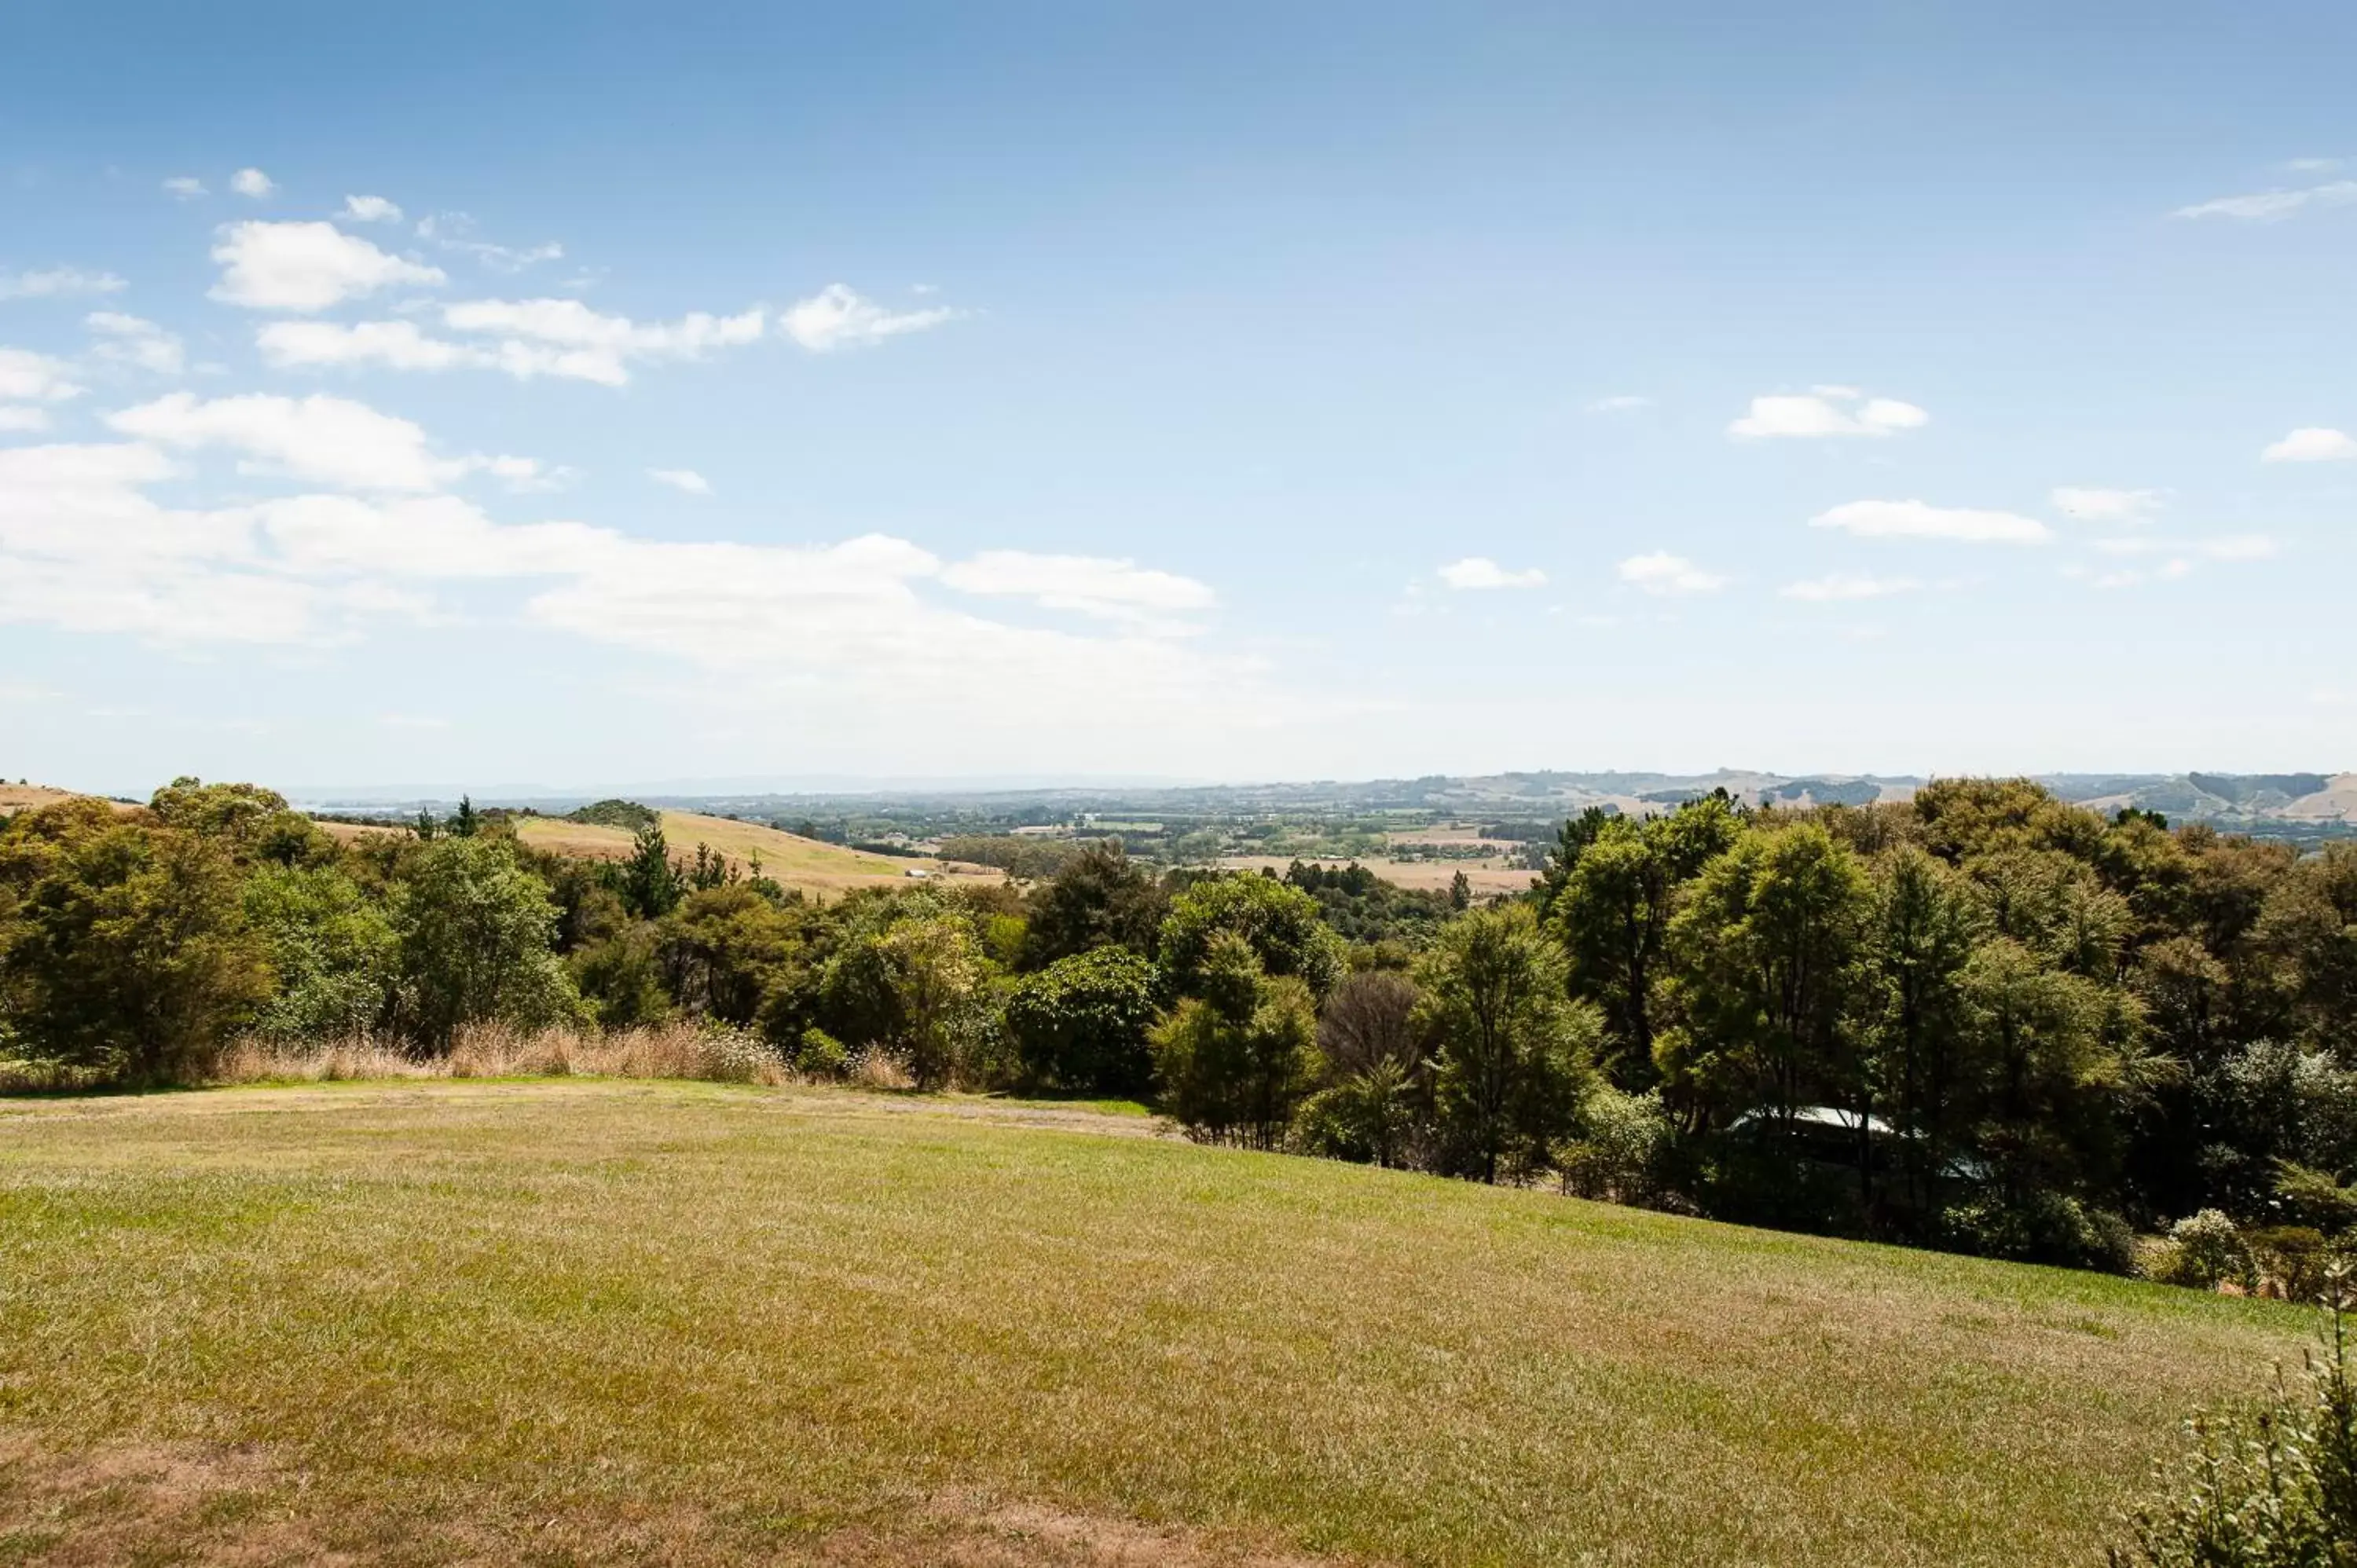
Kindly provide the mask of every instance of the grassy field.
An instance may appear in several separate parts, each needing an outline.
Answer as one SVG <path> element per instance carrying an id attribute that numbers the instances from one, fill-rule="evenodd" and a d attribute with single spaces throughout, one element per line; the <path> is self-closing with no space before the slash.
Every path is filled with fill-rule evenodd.
<path id="1" fill-rule="evenodd" d="M 763 873 L 790 887 L 825 895 L 854 887 L 904 884 L 911 866 L 949 880 L 978 880 L 994 884 L 1004 878 L 996 869 L 875 854 L 793 834 L 765 825 L 689 812 L 664 811 L 659 813 L 668 845 L 675 859 L 691 854 L 700 842 L 749 873 L 752 857 L 759 856 Z M 628 830 L 548 818 L 523 818 L 518 822 L 518 838 L 541 849 L 584 858 L 622 859 L 631 853 L 632 836 Z"/>
<path id="2" fill-rule="evenodd" d="M 1476 895 L 1527 892 L 1534 874 L 1501 856 L 1484 860 L 1397 859 L 1382 857 L 1305 861 L 1336 870 L 1356 863 L 1383 879 L 1405 888 L 1444 891 L 1451 886 L 1455 875 L 1462 870 Z M 1231 856 L 1217 863 L 1223 868 L 1284 873 L 1292 862 L 1288 857 Z"/>
<path id="3" fill-rule="evenodd" d="M 1206 1150 L 1159 1138 L 1135 1115 L 823 1090 L 584 1081 L 327 1086 L 0 1103 L 0 1563 L 596 1563 L 2008 1564 L 2098 1561 L 2112 1513 L 2192 1403 L 2254 1391 L 2308 1327 L 2293 1309 L 2087 1276 L 1760 1232 L 1323 1162 Z"/>

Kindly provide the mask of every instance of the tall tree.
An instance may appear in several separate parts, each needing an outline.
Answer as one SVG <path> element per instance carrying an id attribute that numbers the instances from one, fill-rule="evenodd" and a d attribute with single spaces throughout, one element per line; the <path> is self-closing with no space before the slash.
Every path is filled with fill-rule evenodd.
<path id="1" fill-rule="evenodd" d="M 1525 905 L 1475 911 L 1447 927 L 1418 971 L 1423 1024 L 1436 1044 L 1436 1101 L 1443 1144 L 1452 1165 L 1486 1182 L 1526 1175 L 1548 1165 L 1555 1144 L 1572 1132 L 1598 1028 L 1595 1009 L 1567 999 L 1565 959 Z"/>

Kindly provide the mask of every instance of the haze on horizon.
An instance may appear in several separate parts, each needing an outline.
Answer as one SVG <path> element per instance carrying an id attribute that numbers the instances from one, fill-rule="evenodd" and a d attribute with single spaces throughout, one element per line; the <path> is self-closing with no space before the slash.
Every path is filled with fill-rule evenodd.
<path id="1" fill-rule="evenodd" d="M 2347 6 L 2147 7 L 2134 23 L 2011 5 L 1555 16 L 1481 5 L 1338 16 L 1232 5 L 1006 12 L 904 3 L 825 18 L 751 5 L 627 13 L 428 2 L 391 14 L 32 4 L 0 23 L 0 771 L 139 794 L 180 772 L 272 780 L 534 780 L 594 789 L 669 779 L 1357 779 L 1545 768 L 1900 774 L 2347 770 L 2357 682 L 2344 607 L 2357 561 L 2356 128 L 2344 82 L 2357 17 Z"/>

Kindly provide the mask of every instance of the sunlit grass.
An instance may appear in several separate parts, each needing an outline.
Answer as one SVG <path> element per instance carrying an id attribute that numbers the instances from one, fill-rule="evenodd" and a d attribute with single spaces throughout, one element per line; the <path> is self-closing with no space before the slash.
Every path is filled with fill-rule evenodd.
<path id="1" fill-rule="evenodd" d="M 338 1551 L 372 1561 L 1262 1562 L 1294 1557 L 1489 1563 L 2017 1563 L 2088 1561 L 2187 1406 L 2254 1391 L 2306 1329 L 2295 1310 L 2083 1275 L 1766 1233 L 1331 1163 L 1196 1149 L 1077 1109 L 703 1084 L 437 1080 L 0 1104 L 0 1562 L 187 1557 L 300 1561 Z"/>

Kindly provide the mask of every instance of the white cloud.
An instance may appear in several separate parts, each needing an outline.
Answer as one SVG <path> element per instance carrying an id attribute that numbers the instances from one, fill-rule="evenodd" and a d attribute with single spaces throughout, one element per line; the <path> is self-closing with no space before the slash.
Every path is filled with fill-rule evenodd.
<path id="1" fill-rule="evenodd" d="M 2300 462 L 2357 459 L 2357 439 L 2338 429 L 2319 427 L 2305 427 L 2293 430 L 2283 438 L 2265 448 L 2260 456 L 2263 462 Z"/>
<path id="2" fill-rule="evenodd" d="M 2246 220 L 2266 221 L 2278 220 L 2309 207 L 2333 207 L 2357 202 L 2357 180 L 2343 179 L 2300 188 L 2280 189 L 2212 199 L 2175 209 L 2171 216 L 2185 219 L 2218 217 Z"/>
<path id="3" fill-rule="evenodd" d="M 843 347 L 875 343 L 895 336 L 927 329 L 953 319 L 958 312 L 940 307 L 896 313 L 862 297 L 844 285 L 835 284 L 784 310 L 779 318 L 781 331 L 806 350 L 823 353 Z"/>
<path id="4" fill-rule="evenodd" d="M 1917 405 L 1884 397 L 1867 399 L 1857 388 L 1824 384 L 1807 393 L 1753 397 L 1746 414 L 1730 423 L 1727 433 L 1739 438 L 1881 436 L 1927 424 L 1930 415 Z"/>
<path id="5" fill-rule="evenodd" d="M 2216 561 L 2243 562 L 2273 558 L 2279 553 L 2276 542 L 2268 536 L 2251 534 L 2216 536 L 2203 539 L 2174 540 L 2141 535 L 2101 538 L 2089 542 L 2099 553 L 2115 556 L 2171 555 L 2180 557 L 2196 556 Z"/>
<path id="6" fill-rule="evenodd" d="M 257 345 L 266 360 L 279 368 L 357 365 L 374 362 L 400 370 L 435 371 L 460 364 L 494 364 L 494 357 L 481 350 L 427 337 L 413 321 L 387 320 L 350 324 L 313 321 L 276 321 L 265 324 L 257 331 Z"/>
<path id="7" fill-rule="evenodd" d="M 515 248 L 471 238 L 475 221 L 464 212 L 444 212 L 421 218 L 415 228 L 416 235 L 449 252 L 470 255 L 491 270 L 513 274 L 545 261 L 562 259 L 565 253 L 563 244 L 553 242 L 533 247 Z"/>
<path id="8" fill-rule="evenodd" d="M 349 220 L 364 222 L 401 222 L 404 217 L 403 209 L 390 199 L 380 196 L 347 194 L 341 215 Z"/>
<path id="9" fill-rule="evenodd" d="M 765 330 L 766 312 L 759 306 L 728 317 L 694 311 L 674 322 L 644 324 L 597 312 L 573 299 L 539 298 L 516 301 L 485 300 L 451 305 L 443 310 L 444 324 L 452 330 L 500 338 L 489 349 L 473 350 L 486 362 L 521 379 L 551 374 L 619 386 L 628 380 L 627 363 L 633 360 L 694 360 L 716 349 L 738 346 L 759 339 Z"/>
<path id="10" fill-rule="evenodd" d="M 1812 527 L 1841 530 L 1859 536 L 1942 539 L 1971 542 L 2038 543 L 2050 537 L 2047 525 L 2032 518 L 1996 510 L 1935 507 L 1918 499 L 1894 500 L 1867 499 L 1839 505 L 1809 520 Z"/>
<path id="11" fill-rule="evenodd" d="M 1652 406 L 1654 400 L 1648 396 L 1638 394 L 1616 394 L 1597 399 L 1586 405 L 1588 411 L 1594 413 L 1625 412 Z"/>
<path id="12" fill-rule="evenodd" d="M 942 581 L 954 589 L 973 595 L 1029 598 L 1048 608 L 1072 611 L 1105 619 L 1135 621 L 1207 609 L 1215 602 L 1210 587 L 1191 578 L 1135 565 L 1131 560 L 989 550 L 943 570 Z"/>
<path id="13" fill-rule="evenodd" d="M 178 199 L 185 201 L 202 198 L 209 194 L 208 189 L 199 179 L 190 177 L 175 177 L 162 181 L 162 188 Z"/>
<path id="14" fill-rule="evenodd" d="M 543 478 L 537 464 L 528 459 L 480 456 L 437 458 L 419 425 L 354 402 L 324 395 L 296 399 L 256 393 L 202 402 L 183 391 L 108 416 L 107 424 L 118 432 L 178 449 L 225 447 L 242 454 L 240 473 L 285 476 L 366 490 L 427 491 L 481 469 L 511 482 Z"/>
<path id="15" fill-rule="evenodd" d="M 1619 566 L 1620 580 L 1655 596 L 1685 596 L 1716 592 L 1727 585 L 1727 577 L 1705 571 L 1686 558 L 1664 551 L 1624 559 Z"/>
<path id="16" fill-rule="evenodd" d="M 0 401 L 26 403 L 61 402 L 78 396 L 83 389 L 68 378 L 70 367 L 60 360 L 27 350 L 0 348 Z"/>
<path id="17" fill-rule="evenodd" d="M 263 171 L 254 167 L 246 167 L 237 170 L 230 181 L 231 188 L 239 195 L 258 199 L 273 195 L 276 188 L 274 182 Z"/>
<path id="18" fill-rule="evenodd" d="M 1509 571 L 1490 558 L 1476 556 L 1464 558 L 1439 567 L 1437 575 L 1451 588 L 1460 590 L 1489 590 L 1534 588 L 1544 585 L 1547 579 L 1544 570 L 1534 567 Z"/>
<path id="19" fill-rule="evenodd" d="M 100 311 L 85 317 L 85 325 L 101 338 L 92 349 L 101 358 L 128 365 L 157 375 L 178 376 L 186 370 L 184 346 L 180 338 L 151 321 L 119 312 Z"/>
<path id="20" fill-rule="evenodd" d="M 388 618 L 431 619 L 439 584 L 479 584 L 469 612 L 489 613 L 504 584 L 509 610 L 526 623 L 674 660 L 726 675 L 732 705 L 777 699 L 835 725 L 963 724 L 1020 705 L 1099 714 L 1103 728 L 1167 736 L 1174 724 L 1274 727 L 1288 709 L 1265 693 L 1258 660 L 1206 652 L 1168 613 L 1209 604 L 1208 587 L 1131 564 L 992 553 L 950 565 L 909 541 L 878 535 L 795 546 L 644 540 L 566 521 L 503 525 L 457 496 L 301 495 L 211 510 L 166 510 L 145 492 L 175 471 L 156 447 L 136 441 L 114 446 L 0 449 L 0 620 L 133 635 L 151 641 L 313 644 L 350 640 Z M 1105 622 L 1098 629 L 1035 628 L 997 621 L 940 596 L 954 584 L 1077 610 Z"/>
<path id="21" fill-rule="evenodd" d="M 1922 584 L 1912 578 L 1878 578 L 1870 575 L 1837 573 L 1820 578 L 1792 582 L 1779 590 L 1781 596 L 1813 602 L 1846 602 L 1896 596 L 1918 591 Z"/>
<path id="22" fill-rule="evenodd" d="M 127 286 L 124 279 L 111 273 L 91 273 L 70 267 L 60 267 L 39 271 L 0 273 L 0 299 L 81 295 L 116 293 Z"/>
<path id="23" fill-rule="evenodd" d="M 648 477 L 658 482 L 689 494 L 707 497 L 713 493 L 712 487 L 707 479 L 698 472 L 689 469 L 666 469 L 650 468 L 646 470 Z"/>
<path id="24" fill-rule="evenodd" d="M 0 433 L 28 433 L 45 431 L 49 427 L 50 418 L 46 410 L 35 406 L 0 405 Z"/>
<path id="25" fill-rule="evenodd" d="M 2051 503 L 2065 515 L 2085 521 L 2136 525 L 2146 522 L 2165 499 L 2161 492 L 2151 489 L 2126 489 L 2065 486 L 2054 489 L 2050 493 Z"/>
<path id="26" fill-rule="evenodd" d="M 389 285 L 406 284 L 435 285 L 447 281 L 441 270 L 385 252 L 364 239 L 348 235 L 325 221 L 249 221 L 225 225 L 211 255 L 224 268 L 221 282 L 210 291 L 212 298 L 251 308 L 312 313 Z"/>

